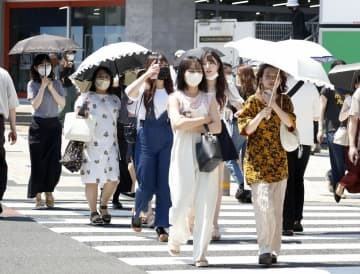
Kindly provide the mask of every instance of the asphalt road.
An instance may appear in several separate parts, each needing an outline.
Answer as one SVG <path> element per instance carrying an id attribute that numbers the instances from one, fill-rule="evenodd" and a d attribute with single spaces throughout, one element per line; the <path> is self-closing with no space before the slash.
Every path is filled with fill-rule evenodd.
<path id="1" fill-rule="evenodd" d="M 52 210 L 33 210 L 34 201 L 26 199 L 26 190 L 29 173 L 29 160 L 26 127 L 19 130 L 19 142 L 14 146 L 6 145 L 9 170 L 9 185 L 3 201 L 6 210 L 0 219 L 0 273 L 144 273 L 192 273 L 199 270 L 192 265 L 191 252 L 191 242 L 183 246 L 180 257 L 171 257 L 167 252 L 166 244 L 157 242 L 154 229 L 146 228 L 140 233 L 134 233 L 130 227 L 130 215 L 133 202 L 122 197 L 125 208 L 121 210 L 110 210 L 113 216 L 112 225 L 97 227 L 89 226 L 87 206 L 82 185 L 78 174 L 71 174 L 64 170 L 58 186 L 55 192 L 56 208 Z M 257 249 L 255 227 L 252 206 L 248 204 L 240 204 L 232 197 L 237 187 L 233 183 L 231 187 L 231 196 L 224 196 L 221 209 L 220 220 L 222 239 L 209 245 L 208 259 L 211 267 L 200 270 L 206 273 L 273 273 L 301 273 L 322 274 L 329 273 L 360 274 L 360 195 L 346 193 L 346 198 L 336 204 L 324 180 L 324 175 L 329 166 L 329 160 L 326 150 L 311 157 L 305 177 L 305 187 L 304 232 L 291 237 L 283 237 L 281 254 L 278 259 L 279 263 L 270 269 L 264 269 L 257 264 Z"/>

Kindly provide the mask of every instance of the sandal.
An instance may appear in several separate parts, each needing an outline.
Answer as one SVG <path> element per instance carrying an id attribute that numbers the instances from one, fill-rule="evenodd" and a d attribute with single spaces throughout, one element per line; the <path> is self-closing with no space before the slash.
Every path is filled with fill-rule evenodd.
<path id="1" fill-rule="evenodd" d="M 90 216 L 90 220 L 91 224 L 96 225 L 103 224 L 103 220 L 99 214 L 98 212 L 91 212 Z"/>
<path id="2" fill-rule="evenodd" d="M 207 267 L 209 264 L 206 258 L 201 258 L 200 260 L 196 260 L 195 262 L 195 266 L 198 267 Z"/>
<path id="3" fill-rule="evenodd" d="M 155 229 L 158 236 L 159 243 L 160 242 L 168 242 L 168 238 L 169 236 L 165 229 L 162 227 L 156 227 L 156 229 Z"/>
<path id="4" fill-rule="evenodd" d="M 173 256 L 179 256 L 180 254 L 180 246 L 168 243 L 168 252 L 171 256 L 175 257 Z"/>
<path id="5" fill-rule="evenodd" d="M 134 216 L 132 216 L 131 221 L 131 228 L 136 232 L 141 232 L 142 228 L 142 218 Z"/>
<path id="6" fill-rule="evenodd" d="M 54 198 L 51 192 L 45 192 L 45 203 L 48 208 L 54 208 Z"/>
<path id="7" fill-rule="evenodd" d="M 100 205 L 99 212 L 100 210 L 101 217 L 105 225 L 106 224 L 110 224 L 111 220 L 111 216 L 108 212 L 107 209 L 108 209 L 107 205 Z"/>
<path id="8" fill-rule="evenodd" d="M 37 193 L 39 194 L 36 194 L 35 201 L 35 209 L 39 209 L 44 207 L 45 204 L 44 203 L 41 197 L 41 193 Z"/>

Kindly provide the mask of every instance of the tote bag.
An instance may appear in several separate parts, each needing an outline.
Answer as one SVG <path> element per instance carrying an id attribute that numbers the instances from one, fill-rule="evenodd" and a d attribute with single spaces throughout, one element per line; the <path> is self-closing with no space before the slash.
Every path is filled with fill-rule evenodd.
<path id="1" fill-rule="evenodd" d="M 201 141 L 198 143 L 196 143 L 196 156 L 199 168 L 200 171 L 205 172 L 210 172 L 214 170 L 219 164 L 222 160 L 221 148 L 217 137 L 211 134 L 207 125 L 203 125 L 205 126 L 207 132 L 201 136 Z"/>
<path id="2" fill-rule="evenodd" d="M 285 151 L 290 152 L 295 151 L 300 145 L 300 139 L 298 130 L 296 129 L 290 132 L 287 127 L 282 121 L 280 124 L 280 140 L 281 144 Z M 281 109 L 283 109 L 283 98 L 281 95 Z M 299 159 L 301 157 L 300 155 Z"/>
<path id="3" fill-rule="evenodd" d="M 65 139 L 69 140 L 85 142 L 90 142 L 92 139 L 95 133 L 95 128 L 96 122 L 94 117 L 90 114 L 89 114 L 87 118 L 82 117 L 78 116 L 76 112 L 70 112 L 65 115 L 64 126 L 64 135 Z"/>

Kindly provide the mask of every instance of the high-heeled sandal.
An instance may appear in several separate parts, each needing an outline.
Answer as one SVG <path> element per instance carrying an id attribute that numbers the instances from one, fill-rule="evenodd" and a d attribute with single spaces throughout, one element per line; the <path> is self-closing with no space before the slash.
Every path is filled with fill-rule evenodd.
<path id="1" fill-rule="evenodd" d="M 44 203 L 41 197 L 41 193 L 37 193 L 39 194 L 36 194 L 35 201 L 35 209 L 39 209 L 44 207 L 45 204 Z"/>
<path id="2" fill-rule="evenodd" d="M 45 203 L 48 208 L 54 208 L 54 198 L 51 192 L 45 192 Z"/>
<path id="3" fill-rule="evenodd" d="M 109 224 L 111 221 L 111 216 L 107 211 L 108 208 L 107 205 L 100 205 L 99 212 L 100 210 L 101 217 L 104 223 L 105 224 Z M 107 212 L 104 212 L 105 211 Z"/>
<path id="4" fill-rule="evenodd" d="M 98 225 L 103 224 L 103 220 L 99 214 L 98 212 L 91 212 L 90 216 L 90 220 L 91 224 L 96 225 Z"/>
<path id="5" fill-rule="evenodd" d="M 344 192 L 345 188 L 344 186 L 339 183 L 337 186 L 336 190 L 336 194 L 339 196 L 342 196 Z"/>

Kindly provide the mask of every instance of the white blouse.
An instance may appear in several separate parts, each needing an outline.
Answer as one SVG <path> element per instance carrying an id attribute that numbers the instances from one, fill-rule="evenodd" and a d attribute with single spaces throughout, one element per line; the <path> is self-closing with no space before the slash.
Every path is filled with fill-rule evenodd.
<path id="1" fill-rule="evenodd" d="M 128 96 L 130 100 L 134 102 L 131 108 L 131 112 L 136 115 L 137 113 L 137 119 L 138 123 L 136 124 L 140 125 L 140 120 L 145 120 L 146 114 L 146 109 L 144 103 L 144 99 L 143 95 L 145 91 L 145 82 L 139 90 L 139 94 L 136 98 Z M 154 95 L 154 108 L 155 118 L 158 119 L 167 109 L 168 94 L 165 88 L 161 88 L 163 89 L 156 89 Z"/>

